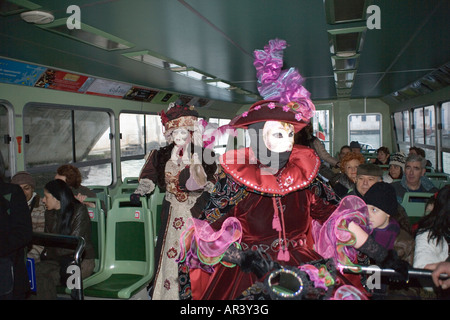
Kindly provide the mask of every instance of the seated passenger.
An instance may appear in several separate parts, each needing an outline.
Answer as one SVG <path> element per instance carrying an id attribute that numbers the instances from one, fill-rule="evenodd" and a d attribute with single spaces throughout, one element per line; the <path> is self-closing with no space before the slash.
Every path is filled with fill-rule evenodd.
<path id="1" fill-rule="evenodd" d="M 369 220 L 372 231 L 370 238 L 387 250 L 395 252 L 395 254 L 384 259 L 393 259 L 389 263 L 399 264 L 395 260 L 399 258 L 403 261 L 405 266 L 412 265 L 414 257 L 414 248 L 415 244 L 414 239 L 409 233 L 402 229 L 394 217 L 397 213 L 397 208 L 394 190 L 391 185 L 384 182 L 378 182 L 373 185 L 365 194 L 363 198 L 367 205 L 369 213 Z M 398 283 L 382 282 L 381 286 L 373 291 L 374 298 L 389 299 L 389 295 L 394 295 L 398 300 L 398 297 L 417 297 L 417 290 L 406 285 L 406 283 Z M 366 265 L 373 264 L 369 261 L 374 259 L 377 264 L 377 254 L 373 254 L 370 245 L 370 241 L 366 241 L 363 245 L 357 248 L 363 255 L 358 255 L 359 264 Z M 370 237 L 360 227 L 351 221 L 349 228 L 356 236 L 358 244 L 359 238 L 365 239 Z"/>
<path id="2" fill-rule="evenodd" d="M 357 153 L 361 153 L 361 146 L 358 141 L 351 141 L 350 145 L 351 151 L 352 152 Z"/>
<path id="3" fill-rule="evenodd" d="M 16 184 L 20 186 L 24 192 L 27 201 L 31 216 L 32 222 L 32 226 L 33 232 L 43 232 L 45 223 L 45 207 L 43 202 L 39 195 L 35 191 L 35 180 L 30 173 L 22 171 L 15 174 L 11 179 L 11 183 Z M 33 245 L 29 251 L 27 255 L 29 258 L 33 258 L 37 263 L 40 259 L 40 255 L 43 250 L 43 246 L 37 245 Z"/>
<path id="4" fill-rule="evenodd" d="M 338 157 L 338 162 L 335 167 L 332 168 L 332 171 L 337 174 L 340 173 L 341 173 L 340 168 L 340 164 L 342 160 L 342 159 L 347 153 L 351 152 L 351 150 L 350 146 L 346 145 L 342 146 L 339 152 Z"/>
<path id="5" fill-rule="evenodd" d="M 402 203 L 405 192 L 428 192 L 433 193 L 439 191 L 434 185 L 428 178 L 424 176 L 426 171 L 425 167 L 426 163 L 426 159 L 416 154 L 413 154 L 408 156 L 405 162 L 405 173 L 401 181 L 393 182 L 392 185 L 394 187 L 397 197 L 398 203 Z"/>
<path id="6" fill-rule="evenodd" d="M 390 158 L 389 165 L 389 170 L 384 172 L 383 177 L 383 181 L 388 183 L 392 183 L 394 180 L 398 180 L 402 179 L 404 171 L 405 165 L 406 157 L 403 152 L 398 152 L 393 154 Z"/>
<path id="7" fill-rule="evenodd" d="M 435 200 L 432 211 L 419 221 L 416 239 L 416 253 L 414 261 L 414 267 L 421 268 L 428 264 L 444 261 L 449 258 L 450 232 L 449 208 L 450 200 L 450 185 L 447 185 L 440 190 L 435 196 Z"/>
<path id="8" fill-rule="evenodd" d="M 371 162 L 378 165 L 385 165 L 389 164 L 390 154 L 390 152 L 388 148 L 383 146 L 378 149 L 377 150 L 377 157 L 376 159 L 372 159 Z"/>
<path id="9" fill-rule="evenodd" d="M 58 178 L 49 182 L 45 185 L 43 201 L 46 207 L 45 218 L 45 232 L 49 233 L 73 236 L 80 236 L 84 238 L 86 242 L 84 251 L 82 255 L 81 268 L 81 274 L 82 280 L 92 274 L 95 264 L 95 254 L 93 245 L 91 241 L 91 224 L 87 208 L 76 199 L 68 185 L 63 181 Z M 36 296 L 31 296 L 32 299 L 46 300 L 56 299 L 56 286 L 61 285 L 66 286 L 67 268 L 74 259 L 74 250 L 52 247 L 46 248 L 41 256 L 41 261 L 36 264 Z"/>
<path id="10" fill-rule="evenodd" d="M 296 134 L 294 138 L 294 143 L 302 145 L 307 146 L 313 149 L 317 154 L 321 160 L 327 163 L 332 167 L 335 167 L 338 162 L 338 160 L 333 157 L 328 153 L 323 144 L 318 138 L 313 135 L 313 128 L 310 122 L 305 128 Z"/>
<path id="11" fill-rule="evenodd" d="M 69 187 L 71 188 L 74 195 L 80 202 L 84 203 L 84 199 L 89 198 L 96 198 L 97 196 L 95 192 L 91 190 L 87 187 L 81 185 L 82 177 L 81 173 L 78 168 L 69 164 L 60 166 L 57 170 L 57 174 L 55 175 L 55 179 L 60 179 L 66 182 Z M 86 205 L 91 206 L 91 203 Z"/>
<path id="12" fill-rule="evenodd" d="M 367 265 L 372 261 L 381 268 L 393 269 L 399 273 L 394 278 L 402 281 L 407 279 L 409 264 L 407 260 L 411 261 L 411 254 L 414 250 L 412 246 L 414 242 L 411 236 L 402 230 L 397 222 L 392 217 L 395 213 L 396 208 L 395 201 L 395 195 L 390 184 L 378 182 L 369 189 L 363 198 L 353 195 L 349 195 L 343 198 L 338 207 L 324 224 L 320 225 L 313 221 L 312 230 L 316 243 L 315 250 L 325 258 L 332 258 L 342 265 L 350 266 L 359 265 Z M 357 280 L 365 284 L 365 277 Z"/>
<path id="13" fill-rule="evenodd" d="M 419 221 L 417 233 L 415 241 L 415 253 L 413 266 L 416 268 L 427 268 L 428 265 L 445 261 L 450 259 L 449 253 L 450 241 L 450 222 L 449 218 L 450 198 L 450 185 L 447 185 L 440 190 L 435 196 L 435 200 L 432 211 Z M 429 289 L 431 292 L 431 287 Z"/>
<path id="14" fill-rule="evenodd" d="M 341 173 L 334 182 L 332 180 L 331 184 L 337 195 L 341 198 L 345 196 L 350 190 L 354 188 L 357 172 L 357 167 L 365 162 L 364 156 L 360 153 L 350 152 L 344 156 L 340 163 Z"/>
<path id="15" fill-rule="evenodd" d="M 355 195 L 363 199 L 369 189 L 375 184 L 382 181 L 383 170 L 378 166 L 374 164 L 369 163 L 365 163 L 360 165 L 357 170 L 357 174 L 355 186 L 353 190 L 348 193 L 351 195 Z M 409 234 L 412 235 L 411 227 L 408 216 L 405 210 L 401 205 L 397 203 L 397 207 L 395 213 L 396 214 L 391 216 L 398 222 L 401 228 Z"/>
<path id="16" fill-rule="evenodd" d="M 306 127 L 297 133 L 294 137 L 294 143 L 306 146 L 312 148 L 316 152 L 319 157 L 321 161 L 321 165 L 319 169 L 319 173 L 328 180 L 331 180 L 335 174 L 329 167 L 333 168 L 338 164 L 338 160 L 331 156 L 327 151 L 322 141 L 313 135 L 313 127 L 310 122 Z"/>
<path id="17" fill-rule="evenodd" d="M 409 154 L 407 155 L 415 154 L 420 156 L 425 159 L 426 159 L 426 157 L 425 150 L 421 148 L 413 146 L 409 150 Z M 428 160 L 426 160 L 426 166 L 428 167 L 432 167 L 432 163 Z"/>
<path id="18" fill-rule="evenodd" d="M 355 187 L 348 194 L 354 194 L 362 198 L 372 185 L 383 180 L 380 178 L 382 177 L 383 171 L 380 167 L 374 164 L 370 163 L 362 163 L 357 168 L 357 172 L 355 182 Z"/>
<path id="19" fill-rule="evenodd" d="M 395 201 L 395 194 L 391 185 L 383 182 L 379 182 L 372 185 L 362 198 L 367 204 L 369 211 L 369 218 L 370 224 L 373 229 L 372 235 L 376 242 L 380 244 L 388 250 L 395 249 L 401 259 L 406 261 L 410 264 L 413 264 L 414 250 L 414 240 L 410 234 L 400 227 L 398 221 L 394 218 L 397 214 L 397 205 Z"/>
<path id="20" fill-rule="evenodd" d="M 24 194 L 18 185 L 4 182 L 4 171 L 0 167 L 0 300 L 13 300 L 25 299 L 29 291 L 30 287 L 25 261 L 25 249 L 27 245 L 32 239 L 32 226 L 31 219 Z"/>

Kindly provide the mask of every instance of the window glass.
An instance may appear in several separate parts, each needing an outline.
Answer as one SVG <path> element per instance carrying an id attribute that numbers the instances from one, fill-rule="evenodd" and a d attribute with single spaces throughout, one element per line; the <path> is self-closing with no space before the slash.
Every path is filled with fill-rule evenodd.
<path id="1" fill-rule="evenodd" d="M 68 109 L 63 109 L 44 107 L 39 107 L 33 106 L 24 110 L 24 134 L 27 141 L 24 145 L 25 159 L 25 165 L 27 169 L 52 165 L 56 166 L 73 162 L 72 125 L 72 111 Z"/>
<path id="2" fill-rule="evenodd" d="M 82 185 L 110 185 L 112 181 L 112 170 L 111 143 L 109 136 L 111 131 L 110 122 L 110 116 L 107 112 L 94 110 L 81 110 L 68 107 L 55 107 L 30 105 L 25 108 L 23 117 L 24 125 L 24 145 L 25 169 L 35 176 L 38 191 L 49 181 L 54 178 L 57 168 L 61 165 L 70 163 L 78 167 L 82 175 Z"/>
<path id="3" fill-rule="evenodd" d="M 409 112 L 407 111 L 403 111 L 403 128 L 404 128 L 403 132 L 404 136 L 404 140 L 405 142 L 409 142 L 411 141 L 410 136 L 410 123 Z"/>
<path id="4" fill-rule="evenodd" d="M 0 104 L 0 162 L 0 177 L 4 176 L 7 177 L 11 176 L 9 165 L 9 143 L 13 142 L 7 141 L 10 136 L 9 131 L 8 110 L 5 105 Z"/>
<path id="5" fill-rule="evenodd" d="M 119 120 L 121 137 L 120 142 L 120 146 L 121 156 L 145 155 L 145 152 L 144 119 L 145 115 L 141 114 L 132 114 L 122 113 Z"/>
<path id="6" fill-rule="evenodd" d="M 313 135 L 319 138 L 324 144 L 326 150 L 330 153 L 331 153 L 330 148 L 330 136 L 331 132 L 330 123 L 330 111 L 328 110 L 316 110 L 313 120 Z"/>
<path id="7" fill-rule="evenodd" d="M 77 162 L 102 159 L 111 158 L 110 119 L 108 114 L 104 112 L 96 112 L 81 110 L 74 110 L 75 135 L 76 155 Z M 86 139 L 86 137 L 91 137 L 90 139 Z"/>
<path id="8" fill-rule="evenodd" d="M 394 113 L 394 122 L 395 126 L 397 141 L 404 141 L 404 136 L 403 117 L 403 113 L 401 112 L 398 112 Z"/>
<path id="9" fill-rule="evenodd" d="M 441 138 L 443 148 L 450 148 L 450 102 L 446 102 L 441 105 L 441 112 L 442 132 L 442 140 Z M 445 172 L 450 172 L 450 170 L 449 170 Z"/>
<path id="10" fill-rule="evenodd" d="M 443 152 L 443 172 L 449 173 L 450 171 L 450 153 L 448 152 Z"/>
<path id="11" fill-rule="evenodd" d="M 450 115 L 450 102 L 446 102 L 441 105 L 441 115 L 442 131 L 441 129 L 442 137 L 442 146 L 444 150 L 443 155 L 443 171 L 449 174 L 450 170 Z"/>
<path id="12" fill-rule="evenodd" d="M 381 130 L 382 126 L 381 119 L 381 114 L 350 114 L 348 117 L 349 139 L 349 143 L 352 141 L 358 141 L 361 145 L 363 150 L 372 149 L 377 149 L 381 147 L 382 135 Z"/>
<path id="13" fill-rule="evenodd" d="M 413 112 L 414 133 L 414 144 L 424 144 L 424 127 L 423 108 L 415 108 Z"/>
<path id="14" fill-rule="evenodd" d="M 121 164 L 122 178 L 139 176 L 140 171 L 145 162 L 144 156 L 154 149 L 158 149 L 166 145 L 166 141 L 163 132 L 160 115 L 151 115 L 128 113 L 122 113 L 119 118 L 121 137 L 120 143 L 121 155 Z"/>
<path id="15" fill-rule="evenodd" d="M 424 108 L 424 122 L 425 128 L 424 126 L 425 134 L 425 144 L 434 146 L 436 145 L 435 126 L 435 119 L 434 106 L 428 106 Z"/>

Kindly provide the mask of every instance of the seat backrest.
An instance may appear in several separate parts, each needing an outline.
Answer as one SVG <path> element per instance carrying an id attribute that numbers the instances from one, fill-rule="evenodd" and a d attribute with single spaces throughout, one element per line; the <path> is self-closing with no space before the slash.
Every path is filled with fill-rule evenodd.
<path id="1" fill-rule="evenodd" d="M 137 185 L 139 182 L 139 178 L 137 177 L 128 177 L 124 178 L 123 184 L 126 185 Z"/>
<path id="2" fill-rule="evenodd" d="M 103 210 L 101 206 L 101 202 L 99 198 L 87 198 L 83 201 L 95 204 L 95 207 L 87 206 L 88 211 L 91 222 L 91 240 L 94 247 L 95 253 L 95 265 L 94 272 L 98 272 L 102 270 L 104 264 L 105 250 L 106 233 L 105 220 L 105 215 Z"/>
<path id="3" fill-rule="evenodd" d="M 88 186 L 89 189 L 96 193 L 97 197 L 104 203 L 106 210 L 110 209 L 111 205 L 111 200 L 109 192 L 109 188 L 106 186 Z"/>
<path id="4" fill-rule="evenodd" d="M 409 217 L 420 217 L 424 216 L 426 203 L 434 193 L 416 192 L 406 192 L 404 195 L 403 200 L 401 204 Z"/>
<path id="5" fill-rule="evenodd" d="M 116 192 L 115 194 L 116 196 L 125 195 L 129 195 L 131 194 L 135 191 L 139 184 L 138 179 L 138 177 L 126 177 L 121 185 L 116 188 Z"/>
<path id="6" fill-rule="evenodd" d="M 114 200 L 110 211 L 106 220 L 106 234 L 105 269 L 109 268 L 112 273 L 116 273 L 137 274 L 142 275 L 148 273 L 149 269 L 153 267 L 154 259 L 154 248 L 153 225 L 149 210 L 145 198 L 140 200 L 140 205 L 136 206 L 131 203 L 128 195 L 117 195 Z"/>
<path id="7" fill-rule="evenodd" d="M 450 184 L 450 175 L 446 173 L 431 172 L 427 172 L 426 174 L 425 172 L 425 176 L 430 179 L 430 180 L 436 188 L 440 189 L 441 188 L 447 184 Z"/>

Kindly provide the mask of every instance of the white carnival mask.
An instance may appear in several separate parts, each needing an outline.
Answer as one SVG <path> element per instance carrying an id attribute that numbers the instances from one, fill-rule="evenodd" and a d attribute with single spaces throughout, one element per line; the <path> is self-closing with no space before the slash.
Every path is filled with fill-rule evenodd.
<path id="1" fill-rule="evenodd" d="M 295 134 L 293 125 L 288 123 L 277 121 L 267 121 L 264 126 L 263 131 L 263 140 L 266 146 L 270 151 L 280 153 L 290 151 L 292 150 L 294 142 L 294 136 Z"/>
<path id="2" fill-rule="evenodd" d="M 177 146 L 183 146 L 190 142 L 190 135 L 188 130 L 183 128 L 177 128 L 179 129 L 175 129 L 172 133 L 172 137 L 174 142 Z"/>

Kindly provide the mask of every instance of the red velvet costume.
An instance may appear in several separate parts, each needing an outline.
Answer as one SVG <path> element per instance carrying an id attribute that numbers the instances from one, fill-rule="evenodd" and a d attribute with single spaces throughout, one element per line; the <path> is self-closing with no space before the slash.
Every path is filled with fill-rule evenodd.
<path id="1" fill-rule="evenodd" d="M 322 259 L 320 255 L 313 251 L 313 242 L 311 232 L 311 222 L 313 218 L 323 223 L 336 208 L 317 196 L 307 188 L 309 184 L 315 177 L 320 164 L 320 160 L 311 149 L 301 146 L 294 146 L 288 163 L 276 176 L 270 175 L 265 176 L 268 182 L 272 179 L 272 184 L 259 184 L 259 187 L 278 189 L 279 185 L 276 181 L 277 176 L 279 181 L 294 179 L 290 185 L 294 186 L 304 184 L 301 190 L 290 191 L 281 197 L 275 194 L 255 192 L 255 182 L 262 178 L 257 172 L 260 168 L 260 164 L 240 164 L 228 165 L 223 163 L 223 156 L 221 160 L 222 167 L 227 175 L 228 183 L 235 183 L 240 180 L 241 173 L 249 186 L 253 183 L 254 187 L 245 187 L 248 192 L 243 199 L 230 209 L 227 214 L 213 223 L 214 229 L 219 229 L 221 221 L 230 216 L 236 217 L 241 223 L 243 232 L 241 244 L 242 250 L 260 248 L 270 254 L 274 261 L 278 258 L 280 233 L 272 228 L 274 215 L 274 200 L 278 208 L 282 205 L 286 239 L 290 258 L 287 262 L 277 260 L 282 265 L 296 266 L 314 260 Z M 254 274 L 242 272 L 238 266 L 231 268 L 218 264 L 210 278 L 207 289 L 199 299 L 235 299 L 245 290 L 258 280 Z M 230 151 L 232 153 L 244 153 L 250 157 L 254 156 L 252 150 L 249 148 Z M 210 215 L 207 219 L 212 220 L 214 215 L 219 218 L 217 214 L 220 208 L 206 208 Z M 222 208 L 226 208 L 228 203 L 223 202 L 223 197 L 221 203 Z M 212 194 L 212 198 L 222 196 L 218 194 Z M 226 201 L 233 202 L 235 198 L 231 197 Z M 305 163 L 309 163 L 313 167 L 307 168 Z M 307 157 L 311 161 L 304 161 Z M 284 235 L 281 240 L 284 244 Z M 238 184 L 243 188 L 242 182 Z M 191 286 L 195 287 L 194 281 Z"/>
<path id="2" fill-rule="evenodd" d="M 220 263 L 240 260 L 221 260 L 230 250 L 228 239 L 237 234 L 235 229 L 227 228 L 228 223 L 237 220 L 239 234 L 235 241 L 239 243 L 243 251 L 241 256 L 248 256 L 245 250 L 258 250 L 264 252 L 280 265 L 295 267 L 323 259 L 313 248 L 312 220 L 324 223 L 337 207 L 317 195 L 313 186 L 320 166 L 320 160 L 315 151 L 307 147 L 289 144 L 289 137 L 306 126 L 314 114 L 315 108 L 306 89 L 302 85 L 303 79 L 296 69 L 282 70 L 282 51 L 287 47 L 284 40 L 274 39 L 262 50 L 256 50 L 254 64 L 257 71 L 258 89 L 264 100 L 255 103 L 245 112 L 231 120 L 229 125 L 236 128 L 259 130 L 254 136 L 250 135 L 250 148 L 231 150 L 220 157 L 220 163 L 223 171 L 203 212 L 207 227 L 197 221 L 196 226 L 190 227 L 180 240 L 183 248 L 179 261 L 189 266 L 193 299 L 202 299 L 231 300 L 247 294 L 253 285 L 264 280 L 264 276 L 259 280 L 254 272 L 244 272 L 239 266 L 229 267 Z M 343 284 L 351 284 L 338 273 L 327 293 Z M 262 164 L 268 162 L 262 144 L 271 152 L 269 156 L 270 169 Z M 272 159 L 272 155 L 278 155 L 278 159 Z M 244 262 L 241 267 L 248 268 Z M 254 153 L 258 151 L 258 159 Z"/>

